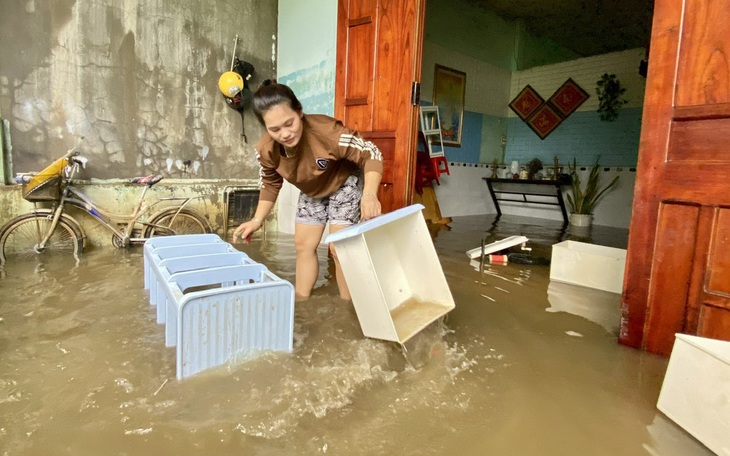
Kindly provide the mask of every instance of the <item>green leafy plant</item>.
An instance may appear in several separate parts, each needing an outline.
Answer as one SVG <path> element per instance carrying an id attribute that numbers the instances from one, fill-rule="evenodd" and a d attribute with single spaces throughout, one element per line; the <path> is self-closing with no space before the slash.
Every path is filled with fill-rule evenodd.
<path id="1" fill-rule="evenodd" d="M 596 92 L 599 98 L 599 107 L 597 111 L 600 115 L 601 120 L 606 121 L 614 121 L 618 116 L 618 109 L 628 102 L 623 96 L 627 89 L 621 86 L 620 80 L 613 74 L 604 73 L 597 82 Z"/>
<path id="2" fill-rule="evenodd" d="M 567 195 L 568 202 L 572 213 L 579 214 L 592 214 L 597 203 L 606 192 L 617 184 L 620 176 L 616 176 L 609 184 L 599 189 L 600 172 L 599 157 L 591 168 L 588 178 L 583 186 L 577 171 L 576 159 L 574 158 L 572 166 L 569 164 L 570 174 L 572 179 L 571 184 L 572 194 Z"/>

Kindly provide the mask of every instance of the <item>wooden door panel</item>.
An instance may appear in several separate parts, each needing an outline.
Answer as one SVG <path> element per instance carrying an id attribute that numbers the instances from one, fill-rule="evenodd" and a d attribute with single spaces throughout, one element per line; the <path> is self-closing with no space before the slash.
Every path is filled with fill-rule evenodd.
<path id="1" fill-rule="evenodd" d="M 678 70 L 678 79 L 682 83 L 677 87 L 676 106 L 689 106 L 724 103 L 730 102 L 730 69 L 728 65 L 727 45 L 728 41 L 726 25 L 721 27 L 720 22 L 728 23 L 726 18 L 730 16 L 730 1 L 685 0 L 683 13 L 685 17 L 681 28 L 682 34 L 681 39 Z"/>
<path id="2" fill-rule="evenodd" d="M 730 126 L 730 35 L 726 34 L 725 16 L 730 13 L 730 2 L 691 0 L 656 0 L 637 174 L 622 301 L 621 343 L 665 355 L 670 355 L 676 332 L 730 340 L 730 257 L 727 253 L 730 243 Z"/>
<path id="3" fill-rule="evenodd" d="M 413 185 L 417 112 L 410 102 L 411 84 L 420 80 L 420 55 L 425 5 L 422 0 L 338 0 L 338 37 L 335 100 L 335 116 L 380 147 L 383 156 L 384 171 L 379 196 L 384 213 L 409 204 Z"/>
<path id="4" fill-rule="evenodd" d="M 702 323 L 697 333 L 699 336 L 724 340 L 728 340 L 728 334 L 730 334 L 730 310 L 711 306 L 705 305 L 702 312 L 701 321 Z"/>
<path id="5" fill-rule="evenodd" d="M 374 122 L 373 129 L 377 131 L 392 129 L 399 126 L 409 124 L 409 114 L 412 110 L 410 103 L 410 88 L 413 81 L 414 64 L 411 60 L 405 61 L 402 54 L 403 50 L 413 49 L 413 33 L 406 34 L 402 33 L 402 24 L 415 23 L 413 6 L 410 2 L 400 1 L 381 1 L 379 28 L 380 39 L 378 44 L 377 53 L 378 68 L 375 83 L 375 94 L 379 102 L 375 105 Z M 409 95 L 403 97 L 404 92 Z"/>
<path id="6" fill-rule="evenodd" d="M 348 68 L 345 89 L 345 102 L 348 106 L 363 105 L 367 105 L 372 96 L 372 79 L 373 81 L 372 59 L 370 53 L 374 40 L 374 24 L 371 17 L 367 16 L 356 20 L 350 21 L 349 30 L 348 55 L 355 61 L 369 62 L 363 64 L 357 69 L 352 68 L 351 62 L 348 62 Z"/>
<path id="7" fill-rule="evenodd" d="M 648 299 L 649 309 L 648 326 L 658 328 L 648 340 L 646 346 L 649 351 L 657 351 L 662 342 L 667 338 L 673 338 L 675 333 L 683 331 L 687 299 L 691 278 L 699 207 L 680 204 L 661 204 L 652 264 L 651 282 Z"/>
<path id="8" fill-rule="evenodd" d="M 717 119 L 686 121 L 675 121 L 672 125 L 667 160 L 669 162 L 686 162 L 698 164 L 730 164 L 730 119 Z"/>
<path id="9" fill-rule="evenodd" d="M 724 208 L 717 211 L 717 220 L 711 242 L 709 252 L 708 268 L 706 292 L 730 299 L 730 209 Z"/>

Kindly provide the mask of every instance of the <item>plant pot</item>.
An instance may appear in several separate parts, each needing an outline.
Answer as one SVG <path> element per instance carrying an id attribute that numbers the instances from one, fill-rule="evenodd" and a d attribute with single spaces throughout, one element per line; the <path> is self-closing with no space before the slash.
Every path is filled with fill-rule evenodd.
<path id="1" fill-rule="evenodd" d="M 578 227 L 590 227 L 592 223 L 592 219 L 593 215 L 591 214 L 580 214 L 570 213 L 570 225 Z"/>

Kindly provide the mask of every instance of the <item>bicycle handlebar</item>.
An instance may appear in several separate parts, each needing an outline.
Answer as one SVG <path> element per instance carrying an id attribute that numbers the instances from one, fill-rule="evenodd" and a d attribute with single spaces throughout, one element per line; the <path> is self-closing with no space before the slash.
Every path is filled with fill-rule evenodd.
<path id="1" fill-rule="evenodd" d="M 77 150 L 81 143 L 84 139 L 83 135 L 82 137 L 79 137 L 75 145 L 70 149 L 67 152 L 63 157 L 68 159 L 72 157 L 76 156 L 80 154 L 81 153 Z"/>

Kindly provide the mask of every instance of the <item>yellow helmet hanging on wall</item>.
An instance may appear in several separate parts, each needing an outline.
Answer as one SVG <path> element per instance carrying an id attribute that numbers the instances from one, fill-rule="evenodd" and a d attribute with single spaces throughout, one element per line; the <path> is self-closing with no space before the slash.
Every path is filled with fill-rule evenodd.
<path id="1" fill-rule="evenodd" d="M 244 83 L 243 79 L 240 74 L 233 71 L 227 71 L 220 76 L 218 83 L 219 88 L 223 95 L 229 98 L 236 96 L 244 87 Z"/>

